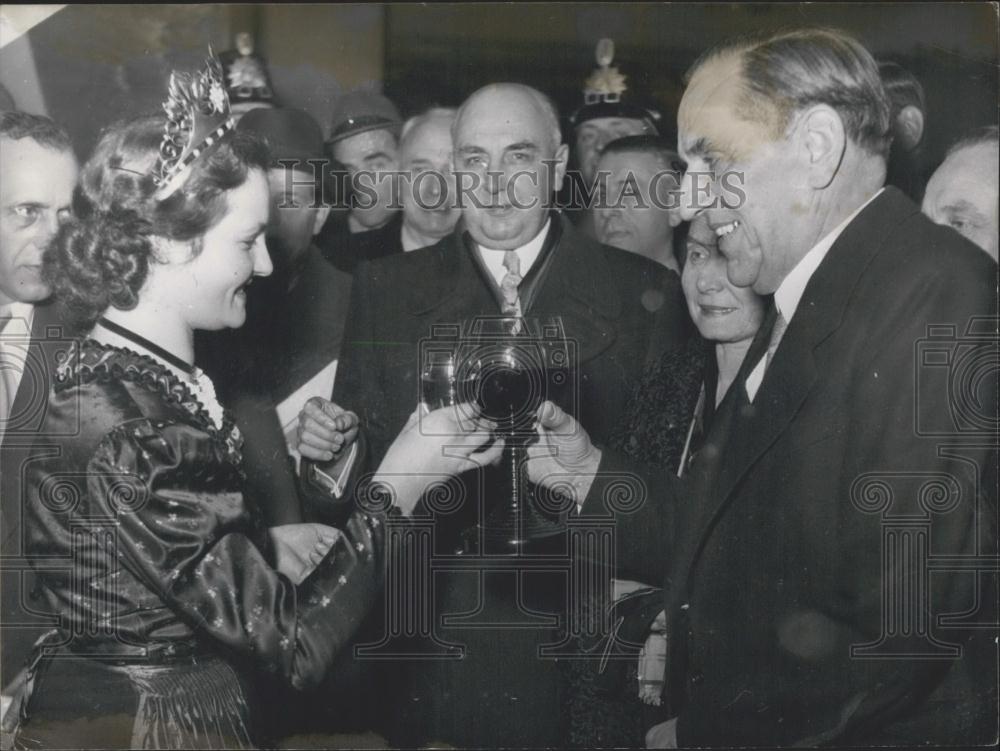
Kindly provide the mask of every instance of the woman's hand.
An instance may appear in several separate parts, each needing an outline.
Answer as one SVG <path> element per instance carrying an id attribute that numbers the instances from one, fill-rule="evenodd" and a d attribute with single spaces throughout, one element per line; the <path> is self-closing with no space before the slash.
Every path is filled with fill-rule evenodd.
<path id="1" fill-rule="evenodd" d="M 359 420 L 358 416 L 353 412 L 345 410 L 332 402 L 318 397 L 313 397 L 308 400 L 300 413 L 297 431 L 298 442 L 297 449 L 302 456 L 321 462 L 327 462 L 332 460 L 353 443 L 357 436 Z"/>
<path id="2" fill-rule="evenodd" d="M 341 533 L 336 528 L 314 523 L 298 523 L 271 527 L 268 532 L 275 550 L 275 563 L 277 570 L 297 585 L 303 581 L 325 557 Z"/>
<path id="3" fill-rule="evenodd" d="M 503 439 L 493 439 L 492 434 L 496 424 L 481 417 L 477 408 L 469 404 L 444 407 L 430 412 L 422 403 L 409 418 L 405 426 L 389 448 L 373 480 L 390 488 L 401 511 L 406 515 L 411 512 L 430 484 L 437 482 L 443 476 L 456 476 L 469 470 L 498 462 L 505 444 Z"/>

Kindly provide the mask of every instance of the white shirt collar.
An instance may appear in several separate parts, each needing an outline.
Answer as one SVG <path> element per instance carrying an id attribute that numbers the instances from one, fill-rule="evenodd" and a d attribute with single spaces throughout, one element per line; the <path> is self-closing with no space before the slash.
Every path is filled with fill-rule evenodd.
<path id="1" fill-rule="evenodd" d="M 520 265 L 520 272 L 522 277 L 526 275 L 537 259 L 543 246 L 551 224 L 551 218 L 549 218 L 535 237 L 526 244 L 513 250 L 518 254 Z M 477 243 L 477 249 L 486 267 L 497 282 L 499 284 L 507 273 L 507 269 L 503 264 L 505 251 L 487 248 Z"/>
<path id="2" fill-rule="evenodd" d="M 786 322 L 790 322 L 795 313 L 810 279 L 840 235 L 865 207 L 884 191 L 882 187 L 837 226 L 814 245 L 812 249 L 802 258 L 780 284 L 774 295 L 776 307 Z"/>

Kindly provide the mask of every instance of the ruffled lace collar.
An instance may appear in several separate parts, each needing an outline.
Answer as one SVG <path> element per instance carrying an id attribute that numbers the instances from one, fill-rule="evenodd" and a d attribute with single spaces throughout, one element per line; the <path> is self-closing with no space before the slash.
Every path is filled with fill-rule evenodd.
<path id="1" fill-rule="evenodd" d="M 220 425 L 216 423 L 209 410 L 196 395 L 191 385 L 180 379 L 174 370 L 165 366 L 150 356 L 125 347 L 114 346 L 90 338 L 73 342 L 60 360 L 56 370 L 54 387 L 58 391 L 78 383 L 101 382 L 111 380 L 129 381 L 157 394 L 171 406 L 187 414 L 196 424 L 225 445 L 227 452 L 239 461 L 242 437 L 230 414 L 224 411 Z"/>

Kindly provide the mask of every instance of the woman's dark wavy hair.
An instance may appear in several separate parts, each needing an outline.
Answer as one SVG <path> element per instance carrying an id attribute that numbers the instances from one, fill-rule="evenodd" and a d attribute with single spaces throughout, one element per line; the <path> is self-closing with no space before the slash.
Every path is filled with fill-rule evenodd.
<path id="1" fill-rule="evenodd" d="M 227 210 L 226 193 L 244 184 L 250 169 L 266 171 L 269 161 L 266 145 L 251 134 L 232 132 L 218 147 L 196 160 L 188 177 L 180 188 L 162 201 L 154 197 L 157 187 L 152 177 L 165 127 L 162 117 L 147 117 L 113 125 L 106 129 L 82 172 L 73 199 L 73 219 L 64 225 L 45 254 L 43 273 L 68 320 L 80 331 L 87 331 L 110 305 L 127 311 L 137 305 L 139 292 L 146 279 L 153 254 L 151 236 L 191 243 L 195 254 L 200 252 L 203 235 L 223 218 Z"/>

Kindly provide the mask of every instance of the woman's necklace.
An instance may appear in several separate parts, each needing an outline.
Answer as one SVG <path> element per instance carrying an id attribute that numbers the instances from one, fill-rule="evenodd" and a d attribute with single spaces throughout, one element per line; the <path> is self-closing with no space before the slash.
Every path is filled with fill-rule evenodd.
<path id="1" fill-rule="evenodd" d="M 223 409 L 218 401 L 213 383 L 205 373 L 172 353 L 131 330 L 109 320 L 102 316 L 98 321 L 98 325 L 118 336 L 139 346 L 160 359 L 180 374 L 185 375 L 188 386 L 211 417 L 217 428 L 221 428 L 224 418 Z"/>
<path id="2" fill-rule="evenodd" d="M 193 380 L 196 376 L 196 368 L 174 354 L 127 328 L 113 322 L 102 316 L 98 322 L 102 327 L 115 334 L 140 346 L 160 358 L 187 375 Z"/>

